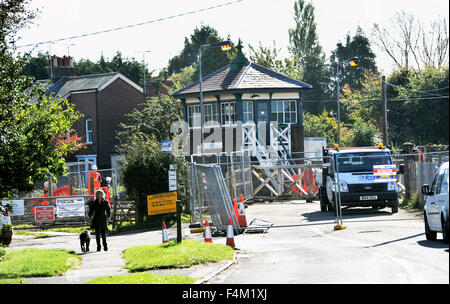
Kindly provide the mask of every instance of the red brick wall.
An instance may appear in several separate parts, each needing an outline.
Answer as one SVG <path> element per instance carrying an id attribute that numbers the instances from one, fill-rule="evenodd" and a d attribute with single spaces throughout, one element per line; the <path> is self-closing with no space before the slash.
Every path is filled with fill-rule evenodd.
<path id="1" fill-rule="evenodd" d="M 70 96 L 69 101 L 75 105 L 77 110 L 85 115 L 75 123 L 73 127 L 80 137 L 82 135 L 84 142 L 86 139 L 86 119 L 92 119 L 93 123 L 93 144 L 88 145 L 88 149 L 82 149 L 76 152 L 76 155 L 80 155 L 97 154 L 97 168 L 102 169 L 111 168 L 111 162 L 110 153 L 118 142 L 116 138 L 116 134 L 119 124 L 126 121 L 125 114 L 132 112 L 139 105 L 143 103 L 143 97 L 142 93 L 135 89 L 135 88 L 119 78 L 103 90 L 98 92 L 97 98 L 98 108 L 98 117 L 96 114 L 96 92 L 76 93 Z M 67 161 L 76 161 L 75 156 L 70 156 Z M 97 116 L 99 125 L 97 130 Z"/>

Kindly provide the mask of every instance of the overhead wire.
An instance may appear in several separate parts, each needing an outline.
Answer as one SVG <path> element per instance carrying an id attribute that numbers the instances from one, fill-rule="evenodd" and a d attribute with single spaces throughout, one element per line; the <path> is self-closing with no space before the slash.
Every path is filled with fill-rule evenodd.
<path id="1" fill-rule="evenodd" d="M 34 43 L 18 46 L 15 48 L 20 49 L 18 48 L 32 47 L 36 47 L 40 45 L 51 44 L 63 41 L 81 38 L 93 36 L 111 32 L 132 28 L 163 21 L 180 17 L 194 14 L 223 7 L 235 4 L 245 0 L 236 0 L 233 1 L 195 10 L 157 19 L 129 25 L 112 28 L 100 31 L 83 34 L 46 41 Z"/>

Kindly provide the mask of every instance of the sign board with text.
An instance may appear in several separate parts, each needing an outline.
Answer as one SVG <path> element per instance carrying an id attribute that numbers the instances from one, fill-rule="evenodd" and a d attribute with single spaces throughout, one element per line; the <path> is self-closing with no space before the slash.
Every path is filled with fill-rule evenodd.
<path id="1" fill-rule="evenodd" d="M 52 206 L 36 206 L 35 208 L 34 206 L 35 212 L 35 221 L 53 221 L 55 220 L 55 216 L 54 207 Z"/>
<path id="2" fill-rule="evenodd" d="M 149 195 L 147 197 L 148 215 L 155 215 L 160 214 L 175 213 L 176 211 L 177 192 L 167 192 L 169 193 L 164 193 Z"/>
<path id="3" fill-rule="evenodd" d="M 66 217 L 70 217 L 85 216 L 85 205 L 84 198 L 82 197 L 65 197 L 61 198 L 57 198 L 56 201 L 56 213 L 58 217 L 59 218 Z"/>

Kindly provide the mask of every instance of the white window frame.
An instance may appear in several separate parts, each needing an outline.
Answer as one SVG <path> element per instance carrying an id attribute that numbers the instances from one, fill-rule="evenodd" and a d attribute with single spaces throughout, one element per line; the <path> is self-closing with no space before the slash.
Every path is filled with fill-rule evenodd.
<path id="1" fill-rule="evenodd" d="M 85 125 L 86 137 L 86 144 L 93 144 L 93 120 L 91 119 L 86 119 Z M 89 121 L 91 124 L 91 129 L 89 129 Z"/>
<path id="2" fill-rule="evenodd" d="M 226 101 L 220 103 L 221 111 L 221 120 L 222 126 L 234 126 L 236 125 L 237 117 L 237 105 L 236 101 Z M 230 110 L 233 109 L 233 112 Z"/>
<path id="3" fill-rule="evenodd" d="M 280 124 L 297 124 L 298 122 L 298 116 L 297 101 L 293 100 L 272 100 L 271 111 L 272 109 L 272 114 L 271 121 L 276 121 Z M 295 121 L 291 121 L 291 114 L 295 114 Z M 276 120 L 272 119 L 274 114 L 276 114 Z M 293 103 L 294 107 L 294 111 L 291 107 Z M 289 106 L 289 110 L 286 110 L 288 104 Z M 281 105 L 281 111 L 279 108 L 280 103 Z M 279 118 L 279 117 L 282 117 L 281 122 Z"/>
<path id="4" fill-rule="evenodd" d="M 208 104 L 204 104 L 204 110 L 205 120 L 204 122 L 206 127 L 215 127 L 220 126 L 220 116 L 219 107 L 218 103 L 210 103 Z"/>
<path id="5" fill-rule="evenodd" d="M 244 100 L 242 101 L 243 117 L 243 124 L 255 124 L 254 120 L 253 101 L 251 100 Z"/>
<path id="6" fill-rule="evenodd" d="M 190 128 L 192 129 L 201 127 L 201 114 L 200 105 L 190 105 L 188 106 L 187 107 L 187 119 L 189 127 Z"/>

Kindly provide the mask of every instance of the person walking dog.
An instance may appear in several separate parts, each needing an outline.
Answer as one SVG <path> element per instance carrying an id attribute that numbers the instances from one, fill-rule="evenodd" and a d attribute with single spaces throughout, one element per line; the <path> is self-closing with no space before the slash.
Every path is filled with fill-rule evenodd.
<path id="1" fill-rule="evenodd" d="M 101 189 L 97 189 L 95 193 L 95 200 L 89 204 L 89 211 L 88 216 L 92 219 L 91 224 L 91 229 L 95 230 L 96 239 L 97 247 L 97 251 L 101 251 L 100 237 L 102 238 L 102 242 L 104 251 L 108 250 L 106 239 L 107 220 L 110 216 L 111 210 L 108 202 L 105 198 L 105 193 Z"/>

